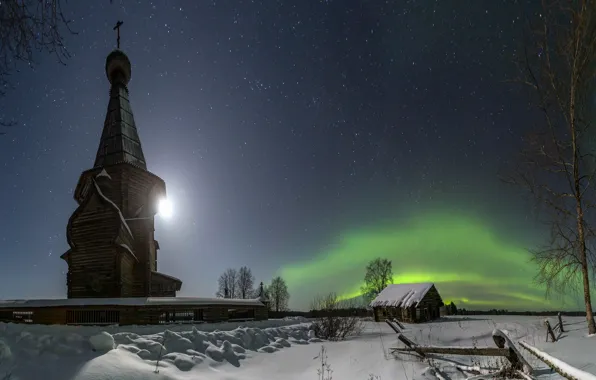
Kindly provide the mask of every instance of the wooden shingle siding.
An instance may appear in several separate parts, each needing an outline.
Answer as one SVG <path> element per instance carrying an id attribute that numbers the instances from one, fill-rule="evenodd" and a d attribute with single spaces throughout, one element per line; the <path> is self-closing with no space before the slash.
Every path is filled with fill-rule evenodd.
<path id="1" fill-rule="evenodd" d="M 70 267 L 67 276 L 68 296 L 76 298 L 93 297 L 146 297 L 151 295 L 152 271 L 156 271 L 156 247 L 154 241 L 154 221 L 152 215 L 159 196 L 166 193 L 164 181 L 147 171 L 126 163 L 120 163 L 106 168 L 97 168 L 83 173 L 75 194 L 80 205 L 71 218 L 67 230 L 68 240 L 71 248 L 64 258 Z M 157 294 L 164 296 L 175 296 L 175 291 L 167 290 Z M 167 285 L 162 288 L 179 288 L 180 286 Z M 159 279 L 171 283 L 171 279 Z M 89 285 L 93 282 L 95 287 Z"/>

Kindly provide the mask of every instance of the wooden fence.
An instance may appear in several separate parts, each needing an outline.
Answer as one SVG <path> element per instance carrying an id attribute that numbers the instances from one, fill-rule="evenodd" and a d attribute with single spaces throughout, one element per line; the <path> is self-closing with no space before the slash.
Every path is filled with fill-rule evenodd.
<path id="1" fill-rule="evenodd" d="M 493 330 L 492 334 L 496 347 L 452 347 L 430 346 L 420 346 L 403 334 L 404 325 L 397 325 L 395 320 L 386 320 L 386 323 L 396 332 L 398 339 L 407 347 L 403 348 L 390 348 L 391 353 L 400 352 L 411 352 L 416 353 L 424 358 L 427 354 L 432 353 L 452 355 L 495 356 L 499 356 L 507 358 L 511 364 L 512 369 L 522 378 L 528 380 L 532 380 L 532 368 L 521 354 L 513 343 L 505 333 L 498 329 Z M 569 380 L 596 380 L 596 375 L 581 370 L 570 365 L 539 350 L 523 341 L 518 341 L 519 345 L 535 357 L 540 360 L 557 373 Z M 549 337 L 556 343 L 558 334 L 565 332 L 565 326 L 561 315 L 559 312 L 557 316 L 558 321 L 553 328 L 547 319 L 544 323 L 547 329 L 547 342 Z M 483 376 L 487 378 L 501 373 L 505 373 L 506 369 L 502 369 L 497 372 Z"/>
<path id="2" fill-rule="evenodd" d="M 564 328 L 564 324 L 562 318 L 561 313 L 558 313 L 557 318 L 558 316 L 558 321 L 553 328 L 552 328 L 548 319 L 545 319 L 544 323 L 547 331 L 546 340 L 548 342 L 549 335 L 552 341 L 552 342 L 556 342 L 560 336 L 561 333 L 565 332 Z"/>

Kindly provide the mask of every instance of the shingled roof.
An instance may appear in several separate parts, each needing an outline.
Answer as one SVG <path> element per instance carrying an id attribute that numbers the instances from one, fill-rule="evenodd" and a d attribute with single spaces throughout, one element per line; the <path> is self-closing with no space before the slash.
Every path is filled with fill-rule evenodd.
<path id="1" fill-rule="evenodd" d="M 109 104 L 97 153 L 94 167 L 103 167 L 124 162 L 129 163 L 146 170 L 146 163 L 137 130 L 132 110 L 129 102 L 127 85 L 130 78 L 130 62 L 125 54 L 119 50 L 115 50 L 108 57 L 106 61 L 106 72 L 111 84 Z"/>
<path id="2" fill-rule="evenodd" d="M 379 294 L 370 304 L 370 307 L 383 307 L 387 306 L 396 307 L 409 307 L 417 305 L 434 285 L 433 283 L 411 283 L 409 284 L 390 284 L 383 290 Z"/>

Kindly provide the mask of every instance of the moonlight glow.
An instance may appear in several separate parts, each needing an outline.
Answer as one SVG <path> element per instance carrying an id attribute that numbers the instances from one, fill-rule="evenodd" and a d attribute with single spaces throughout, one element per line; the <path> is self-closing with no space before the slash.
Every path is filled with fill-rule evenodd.
<path id="1" fill-rule="evenodd" d="M 166 219 L 168 219 L 172 217 L 173 213 L 173 207 L 171 203 L 168 199 L 163 198 L 159 200 L 158 205 L 158 214 L 162 217 Z"/>

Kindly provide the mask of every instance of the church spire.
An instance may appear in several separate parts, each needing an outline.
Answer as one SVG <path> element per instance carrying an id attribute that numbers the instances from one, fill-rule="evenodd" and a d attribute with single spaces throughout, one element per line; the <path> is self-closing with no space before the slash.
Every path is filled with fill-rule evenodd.
<path id="1" fill-rule="evenodd" d="M 103 167 L 120 163 L 129 163 L 146 170 L 146 163 L 128 97 L 129 93 L 127 87 L 131 77 L 131 65 L 127 55 L 117 48 L 109 54 L 106 60 L 106 74 L 111 85 L 109 103 L 100 142 L 95 161 L 94 167 Z M 117 46 L 120 47 L 120 27 L 123 23 L 119 20 L 114 28 L 117 32 Z"/>

